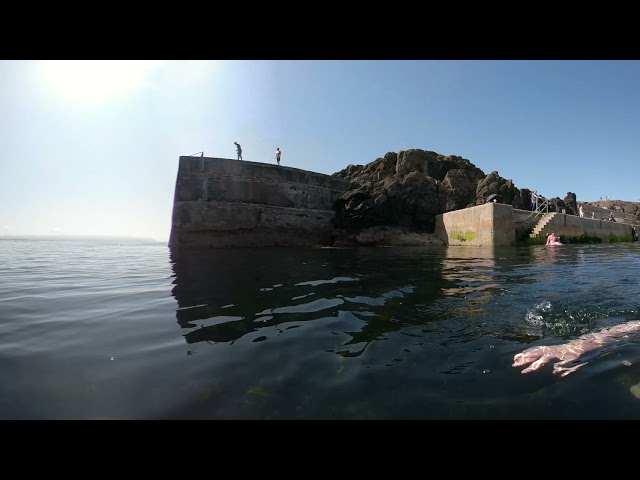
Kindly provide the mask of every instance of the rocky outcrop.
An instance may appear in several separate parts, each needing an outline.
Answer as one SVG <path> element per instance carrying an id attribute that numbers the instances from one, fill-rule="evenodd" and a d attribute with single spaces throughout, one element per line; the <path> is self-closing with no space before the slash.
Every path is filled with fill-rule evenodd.
<path id="1" fill-rule="evenodd" d="M 445 242 L 432 233 L 418 232 L 413 232 L 406 228 L 394 226 L 375 226 L 356 231 L 336 230 L 335 234 L 336 238 L 334 242 L 334 246 L 386 246 L 390 245 L 397 246 L 416 246 L 445 245 Z"/>
<path id="2" fill-rule="evenodd" d="M 530 190 L 520 190 L 516 188 L 511 180 L 507 180 L 498 175 L 498 171 L 493 171 L 482 179 L 478 184 L 476 188 L 476 200 L 475 205 L 479 205 L 486 202 L 486 199 L 491 195 L 495 194 L 497 202 L 511 205 L 515 208 L 528 210 L 530 207 Z"/>
<path id="3" fill-rule="evenodd" d="M 584 202 L 585 204 L 594 206 L 610 210 L 616 213 L 622 213 L 626 215 L 633 215 L 637 219 L 637 223 L 640 224 L 640 202 L 633 202 L 618 200 L 611 200 L 607 199 L 603 200 L 591 202 Z"/>
<path id="4" fill-rule="evenodd" d="M 578 215 L 578 210 L 576 194 L 572 192 L 568 192 L 564 199 L 560 199 L 559 197 L 548 199 L 549 205 L 549 211 L 554 212 L 561 212 L 563 211 L 567 214 Z"/>
<path id="5" fill-rule="evenodd" d="M 518 209 L 529 209 L 530 190 L 516 188 L 511 180 L 503 178 L 495 171 L 487 175 L 468 160 L 458 156 L 442 155 L 432 151 L 411 149 L 397 153 L 391 152 L 366 165 L 351 165 L 333 175 L 349 180 L 349 189 L 341 195 L 336 204 L 335 231 L 339 241 L 351 240 L 361 244 L 357 232 L 376 226 L 399 227 L 405 231 L 426 235 L 434 232 L 436 215 L 486 203 L 492 194 L 497 202 L 509 204 Z M 384 239 L 379 232 L 374 242 L 392 241 L 391 237 Z M 372 242 L 371 235 L 366 235 L 367 241 Z"/>

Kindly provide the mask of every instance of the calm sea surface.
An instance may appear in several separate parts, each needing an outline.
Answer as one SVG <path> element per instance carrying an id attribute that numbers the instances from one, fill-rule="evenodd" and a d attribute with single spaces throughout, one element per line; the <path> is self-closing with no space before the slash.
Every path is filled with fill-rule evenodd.
<path id="1" fill-rule="evenodd" d="M 554 377 L 551 364 L 527 375 L 512 367 L 513 355 L 530 346 L 562 343 L 588 332 L 640 318 L 640 247 L 639 243 L 498 248 L 467 247 L 324 249 L 265 248 L 173 252 L 164 244 L 116 240 L 39 239 L 0 239 L 0 419 L 640 419 L 640 401 L 629 389 L 640 382 L 640 335 L 587 355 L 588 364 L 565 378 Z"/>

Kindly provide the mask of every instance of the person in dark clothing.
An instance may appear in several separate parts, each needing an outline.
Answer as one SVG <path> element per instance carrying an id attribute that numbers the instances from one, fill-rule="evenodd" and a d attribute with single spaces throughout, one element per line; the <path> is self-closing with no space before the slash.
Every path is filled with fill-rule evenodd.
<path id="1" fill-rule="evenodd" d="M 233 143 L 236 145 L 237 153 L 237 159 L 239 160 L 243 160 L 242 155 L 242 149 L 240 145 L 236 142 Z"/>

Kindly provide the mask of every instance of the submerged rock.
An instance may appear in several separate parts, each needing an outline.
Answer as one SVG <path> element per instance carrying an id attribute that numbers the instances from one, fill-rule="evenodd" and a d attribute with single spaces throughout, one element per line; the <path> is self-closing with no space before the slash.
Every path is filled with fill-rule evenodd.
<path id="1" fill-rule="evenodd" d="M 334 243 L 337 246 L 411 246 L 446 245 L 442 240 L 432 233 L 411 231 L 406 228 L 394 226 L 374 226 L 350 233 L 342 231 L 335 232 L 337 237 Z"/>

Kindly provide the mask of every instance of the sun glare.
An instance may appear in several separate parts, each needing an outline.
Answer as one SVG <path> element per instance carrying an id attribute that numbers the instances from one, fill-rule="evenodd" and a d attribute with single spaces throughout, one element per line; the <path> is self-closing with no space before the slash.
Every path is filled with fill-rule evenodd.
<path id="1" fill-rule="evenodd" d="M 150 85 L 147 78 L 150 71 L 158 67 L 163 62 L 153 61 L 121 60 L 53 60 L 44 62 L 43 69 L 44 79 L 48 87 L 56 93 L 70 100 L 85 103 L 102 103 L 132 89 Z"/>

